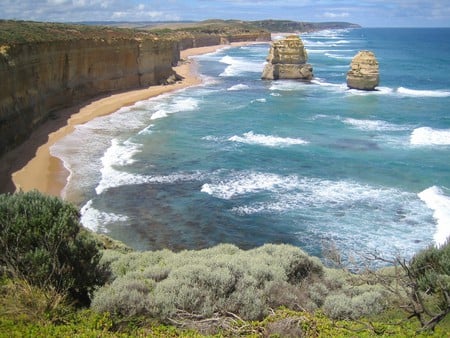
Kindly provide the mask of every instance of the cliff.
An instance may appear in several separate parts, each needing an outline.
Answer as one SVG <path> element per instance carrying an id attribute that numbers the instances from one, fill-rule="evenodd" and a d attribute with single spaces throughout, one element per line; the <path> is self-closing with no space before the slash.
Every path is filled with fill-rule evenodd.
<path id="1" fill-rule="evenodd" d="M 249 22 L 254 26 L 263 29 L 268 30 L 271 32 L 289 32 L 296 33 L 309 32 L 321 30 L 332 29 L 336 29 L 361 28 L 361 26 L 357 24 L 345 22 L 308 22 L 285 20 L 262 20 L 260 21 L 253 21 Z"/>
<path id="2" fill-rule="evenodd" d="M 101 94 L 138 87 L 142 87 L 158 84 L 173 73 L 172 64 L 178 62 L 179 54 L 173 41 L 160 39 L 150 37 L 108 38 L 94 38 L 16 43 L 0 46 L 0 109 L 0 155 L 19 144 L 40 124 L 51 116 L 56 111 Z"/>
<path id="3" fill-rule="evenodd" d="M 172 66 L 178 62 L 180 51 L 187 48 L 221 44 L 237 41 L 270 40 L 270 33 L 266 32 L 196 30 L 161 34 L 127 29 L 46 23 L 0 21 L 0 156 L 25 140 L 36 127 L 54 115 L 56 111 L 103 94 L 164 83 L 173 73 Z"/>
<path id="4" fill-rule="evenodd" d="M 311 65 L 306 63 L 307 61 L 307 53 L 302 40 L 296 35 L 292 35 L 280 40 L 273 42 L 270 48 L 267 59 L 268 63 L 266 64 L 262 74 L 262 79 L 272 80 L 283 79 L 296 79 L 311 80 L 313 76 Z"/>

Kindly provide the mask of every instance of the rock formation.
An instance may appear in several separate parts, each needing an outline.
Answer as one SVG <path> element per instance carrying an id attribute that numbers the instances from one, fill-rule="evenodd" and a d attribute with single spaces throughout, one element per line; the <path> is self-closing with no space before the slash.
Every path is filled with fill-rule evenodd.
<path id="1" fill-rule="evenodd" d="M 375 56 L 373 52 L 369 51 L 360 51 L 352 60 L 350 67 L 351 67 L 347 74 L 347 85 L 349 88 L 363 90 L 374 90 L 379 83 L 379 68 L 378 63 Z"/>
<path id="2" fill-rule="evenodd" d="M 281 79 L 297 79 L 310 80 L 313 76 L 313 70 L 311 65 L 306 63 L 307 61 L 307 54 L 302 41 L 297 35 L 291 35 L 284 39 L 273 42 L 268 55 L 267 60 L 268 62 L 265 67 L 262 74 L 262 79 L 274 80 Z"/>

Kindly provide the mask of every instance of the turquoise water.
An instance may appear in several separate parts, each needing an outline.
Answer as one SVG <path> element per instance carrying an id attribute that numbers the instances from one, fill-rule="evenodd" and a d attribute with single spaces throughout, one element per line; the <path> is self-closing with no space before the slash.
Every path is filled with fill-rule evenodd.
<path id="1" fill-rule="evenodd" d="M 202 85 L 137 103 L 83 125 L 52 148 L 52 153 L 62 158 L 71 175 L 65 194 L 66 198 L 82 206 L 82 224 L 99 232 L 105 232 L 137 249 L 199 249 L 226 242 L 249 248 L 266 243 L 288 243 L 299 246 L 311 254 L 320 256 L 323 246 L 332 243 L 349 257 L 376 251 L 389 255 L 400 254 L 407 256 L 432 243 L 442 243 L 450 233 L 450 35 L 450 29 L 356 29 L 318 32 L 302 35 L 316 78 L 310 83 L 295 81 L 261 81 L 260 77 L 269 46 L 264 44 L 222 49 L 215 53 L 194 57 L 204 81 Z M 380 85 L 376 92 L 362 92 L 346 89 L 345 78 L 352 57 L 362 49 L 373 50 L 380 64 Z"/>

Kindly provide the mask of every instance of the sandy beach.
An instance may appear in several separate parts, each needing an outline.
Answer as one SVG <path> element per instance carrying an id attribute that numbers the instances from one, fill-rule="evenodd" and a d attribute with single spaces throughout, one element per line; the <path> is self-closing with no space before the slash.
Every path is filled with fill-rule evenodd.
<path id="1" fill-rule="evenodd" d="M 50 147 L 59 140 L 72 132 L 77 125 L 85 123 L 99 116 L 110 114 L 125 106 L 131 105 L 138 101 L 143 100 L 169 92 L 200 84 L 201 80 L 196 71 L 195 61 L 189 59 L 189 57 L 212 52 L 231 45 L 217 45 L 188 49 L 181 52 L 181 63 L 173 69 L 185 79 L 175 84 L 153 86 L 143 89 L 128 91 L 100 98 L 78 106 L 66 109 L 56 114 L 57 120 L 47 122 L 30 135 L 29 139 L 17 148 L 5 155 L 4 162 L 0 167 L 0 175 L 12 175 L 12 181 L 16 190 L 28 191 L 36 189 L 43 193 L 60 197 L 70 175 L 59 158 L 52 156 L 50 152 Z M 8 191 L 13 187 L 1 181 Z M 232 46 L 251 44 L 247 43 L 233 43 Z"/>

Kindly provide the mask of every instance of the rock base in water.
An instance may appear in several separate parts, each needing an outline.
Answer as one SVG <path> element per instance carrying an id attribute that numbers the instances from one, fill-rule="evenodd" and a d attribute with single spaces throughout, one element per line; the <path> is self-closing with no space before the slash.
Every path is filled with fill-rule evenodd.
<path id="1" fill-rule="evenodd" d="M 369 51 L 360 51 L 353 59 L 350 66 L 351 68 L 347 74 L 347 86 L 352 89 L 365 90 L 375 90 L 375 88 L 379 83 L 379 69 L 378 62 L 373 52 Z"/>

